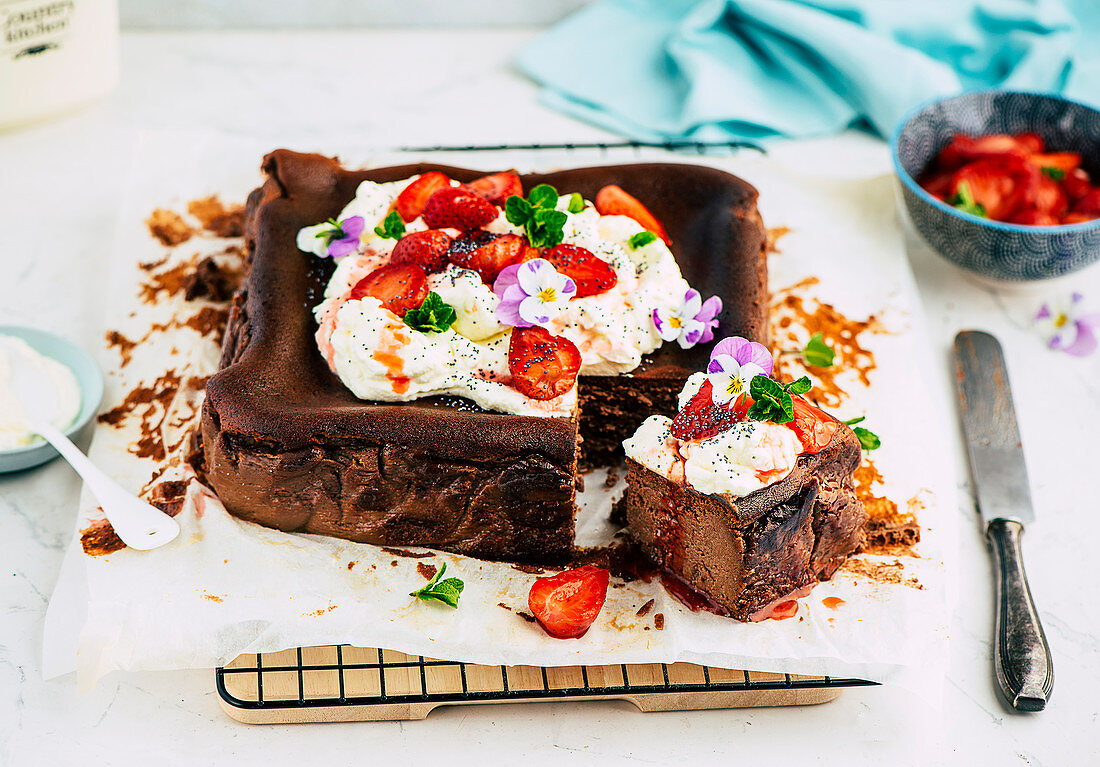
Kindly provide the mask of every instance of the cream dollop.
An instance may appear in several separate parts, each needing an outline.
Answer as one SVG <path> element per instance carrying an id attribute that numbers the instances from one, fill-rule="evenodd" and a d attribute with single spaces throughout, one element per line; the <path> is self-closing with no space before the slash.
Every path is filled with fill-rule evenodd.
<path id="1" fill-rule="evenodd" d="M 49 422 L 58 429 L 65 430 L 73 424 L 79 414 L 81 403 L 81 393 L 75 376 L 69 368 L 57 361 L 39 353 L 23 340 L 9 336 L 0 336 L 0 451 L 33 444 L 42 440 L 30 431 L 27 415 L 16 393 L 14 386 L 14 367 L 17 363 L 33 365 L 52 382 L 57 392 L 57 404 L 53 414 L 49 418 Z"/>

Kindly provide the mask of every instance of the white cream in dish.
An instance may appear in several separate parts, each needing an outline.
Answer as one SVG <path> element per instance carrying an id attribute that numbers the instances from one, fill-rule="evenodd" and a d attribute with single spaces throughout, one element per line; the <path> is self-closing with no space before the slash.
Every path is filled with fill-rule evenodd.
<path id="1" fill-rule="evenodd" d="M 52 382 L 57 391 L 57 406 L 49 422 L 60 430 L 65 430 L 75 422 L 81 408 L 81 394 L 75 375 L 68 367 L 39 353 L 23 340 L 10 336 L 0 336 L 0 450 L 8 450 L 40 442 L 41 438 L 30 431 L 25 411 L 15 391 L 13 377 L 15 364 L 26 364 L 35 366 Z"/>
<path id="2" fill-rule="evenodd" d="M 342 258 L 326 288 L 323 302 L 315 308 L 318 347 L 334 372 L 360 399 L 404 401 L 434 394 L 451 394 L 469 398 L 483 408 L 516 414 L 569 415 L 575 410 L 576 391 L 550 401 L 530 400 L 509 385 L 507 351 L 512 328 L 498 323 L 494 311 L 499 299 L 476 273 L 451 264 L 445 272 L 429 276 L 429 288 L 457 310 L 458 319 L 446 333 L 423 333 L 403 326 L 410 341 L 399 344 L 384 334 L 388 324 L 404 324 L 374 299 L 356 300 L 348 298 L 355 283 L 386 263 L 396 241 L 377 237 L 374 231 L 388 213 L 391 203 L 411 179 L 383 184 L 364 181 L 337 220 L 358 214 L 366 219 L 359 252 Z M 659 239 L 634 250 L 628 240 L 644 229 L 626 216 L 601 216 L 589 203 L 578 213 L 568 213 L 569 194 L 562 194 L 557 207 L 567 214 L 563 243 L 583 246 L 614 267 L 618 285 L 602 294 L 573 299 L 546 329 L 573 342 L 581 353 L 581 374 L 620 374 L 636 369 L 643 357 L 663 344 L 652 320 L 653 310 L 678 307 L 689 287 L 668 247 Z M 403 372 L 397 375 L 374 358 L 379 340 L 394 346 Z M 300 249 L 323 255 L 323 240 L 315 236 L 325 225 L 303 228 L 297 237 Z M 501 214 L 484 228 L 497 233 L 523 233 Z M 426 228 L 420 218 L 406 225 L 409 232 Z"/>
<path id="3" fill-rule="evenodd" d="M 685 441 L 677 439 L 668 431 L 673 419 L 658 415 L 646 419 L 633 436 L 623 443 L 626 455 L 647 468 L 678 483 L 686 483 L 701 493 L 740 497 L 778 481 L 789 475 L 803 449 L 797 435 L 787 427 L 769 422 L 747 421 L 706 439 Z M 688 379 L 680 396 L 680 408 L 697 393 L 706 377 L 704 373 L 695 373 Z"/>

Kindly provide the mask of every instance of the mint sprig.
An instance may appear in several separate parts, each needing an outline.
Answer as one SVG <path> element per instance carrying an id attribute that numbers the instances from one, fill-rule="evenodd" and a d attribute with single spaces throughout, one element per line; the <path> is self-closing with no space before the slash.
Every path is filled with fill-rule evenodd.
<path id="1" fill-rule="evenodd" d="M 1064 169 L 1055 167 L 1042 167 L 1041 172 L 1048 177 L 1057 182 L 1061 181 L 1066 177 L 1066 172 Z"/>
<path id="2" fill-rule="evenodd" d="M 542 184 L 531 189 L 526 199 L 517 195 L 509 197 L 505 204 L 505 217 L 512 224 L 524 228 L 529 242 L 533 247 L 552 247 L 561 243 L 564 237 L 563 231 L 567 218 L 567 213 L 555 209 L 559 198 L 556 188 L 546 184 Z"/>
<path id="3" fill-rule="evenodd" d="M 406 228 L 403 219 L 397 211 L 391 211 L 384 219 L 382 225 L 374 227 L 374 232 L 380 237 L 398 240 L 405 234 Z"/>
<path id="4" fill-rule="evenodd" d="M 628 245 L 632 250 L 636 250 L 649 244 L 658 239 L 655 233 L 648 231 L 643 231 L 633 234 L 628 240 Z"/>
<path id="5" fill-rule="evenodd" d="M 980 217 L 987 218 L 988 215 L 983 205 L 977 203 L 969 186 L 965 181 L 958 184 L 956 195 L 949 200 L 949 204 L 964 212 Z"/>
<path id="6" fill-rule="evenodd" d="M 813 367 L 825 368 L 833 366 L 835 362 L 835 354 L 831 347 L 824 343 L 823 337 L 823 333 L 817 333 L 812 336 L 803 350 L 802 355 L 806 363 Z"/>
<path id="7" fill-rule="evenodd" d="M 853 427 L 853 431 L 857 437 L 862 448 L 867 451 L 878 449 L 881 445 L 881 440 L 876 434 L 865 428 L 854 425 L 866 420 L 866 416 L 862 416 L 843 422 L 847 425 Z"/>
<path id="8" fill-rule="evenodd" d="M 751 379 L 749 394 L 754 402 L 746 414 L 750 419 L 758 421 L 768 421 L 779 424 L 788 423 L 794 419 L 794 409 L 792 395 L 801 395 L 813 388 L 810 379 L 805 376 L 787 384 L 783 384 L 765 375 L 756 375 Z"/>
<path id="9" fill-rule="evenodd" d="M 582 212 L 585 207 L 585 203 L 581 193 L 575 192 L 570 195 L 569 202 L 567 206 L 567 210 L 569 213 L 576 214 Z"/>
<path id="10" fill-rule="evenodd" d="M 442 297 L 433 291 L 429 293 L 419 308 L 407 310 L 404 316 L 404 322 L 415 330 L 422 332 L 443 332 L 450 328 L 457 318 L 456 310 L 451 306 L 443 301 Z"/>
<path id="11" fill-rule="evenodd" d="M 443 563 L 431 580 L 418 590 L 410 593 L 411 596 L 424 601 L 437 601 L 457 609 L 459 599 L 464 587 L 464 583 L 461 579 L 454 577 L 443 580 L 441 579 L 446 570 L 446 563 Z"/>

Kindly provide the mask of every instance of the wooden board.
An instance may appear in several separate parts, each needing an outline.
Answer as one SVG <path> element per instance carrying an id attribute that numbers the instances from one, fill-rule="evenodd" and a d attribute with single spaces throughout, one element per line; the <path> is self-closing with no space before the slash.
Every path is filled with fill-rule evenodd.
<path id="1" fill-rule="evenodd" d="M 860 680 L 728 670 L 685 663 L 554 667 L 486 666 L 445 661 L 372 648 L 327 646 L 290 649 L 276 653 L 242 655 L 215 673 L 223 710 L 235 720 L 253 724 L 423 719 L 438 706 L 559 701 L 626 700 L 643 712 L 821 704 L 837 698 L 844 687 L 869 684 Z"/>

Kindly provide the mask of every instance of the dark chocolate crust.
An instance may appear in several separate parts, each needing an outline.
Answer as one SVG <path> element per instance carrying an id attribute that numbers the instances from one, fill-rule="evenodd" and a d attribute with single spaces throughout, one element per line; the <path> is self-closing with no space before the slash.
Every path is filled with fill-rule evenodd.
<path id="1" fill-rule="evenodd" d="M 208 480 L 233 514 L 268 526 L 379 544 L 423 545 L 491 559 L 549 562 L 565 560 L 572 546 L 578 427 L 587 463 L 606 463 L 622 453 L 619 444 L 650 414 L 670 411 L 686 377 L 707 363 L 709 344 L 686 351 L 671 343 L 647 358 L 633 375 L 584 377 L 579 381 L 580 419 L 541 418 L 482 411 L 464 399 L 434 397 L 407 403 L 364 402 L 356 398 L 328 368 L 317 350 L 311 308 L 318 303 L 332 268 L 328 262 L 301 253 L 294 242 L 298 229 L 337 215 L 363 180 L 386 182 L 437 169 L 462 182 L 483 172 L 426 164 L 348 172 L 326 157 L 278 150 L 263 159 L 267 181 L 248 198 L 245 230 L 250 270 L 231 311 L 223 347 L 222 370 L 208 381 L 202 427 Z M 603 185 L 617 183 L 644 203 L 666 224 L 683 274 L 701 293 L 723 298 L 720 331 L 766 342 L 765 232 L 756 209 L 756 190 L 734 176 L 695 165 L 648 164 L 579 169 L 523 176 L 525 190 L 543 182 L 593 199 Z"/>
<path id="2" fill-rule="evenodd" d="M 819 580 L 828 579 L 848 556 L 863 547 L 867 514 L 854 492 L 851 475 L 860 463 L 860 444 L 851 430 L 841 424 L 828 448 L 817 454 L 800 456 L 793 471 L 783 480 L 740 498 L 704 494 L 675 482 L 628 458 L 626 514 L 629 532 L 648 556 L 698 589 L 740 621 L 749 619 L 755 612 Z"/>

